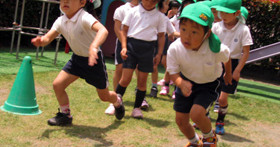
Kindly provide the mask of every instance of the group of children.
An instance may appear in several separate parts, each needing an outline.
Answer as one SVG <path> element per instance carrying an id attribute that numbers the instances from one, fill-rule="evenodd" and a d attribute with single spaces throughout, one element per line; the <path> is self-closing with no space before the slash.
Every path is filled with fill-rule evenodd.
<path id="1" fill-rule="evenodd" d="M 135 118 L 144 118 L 140 107 L 149 106 L 145 100 L 148 75 L 152 73 L 152 84 L 151 96 L 156 97 L 157 93 L 157 66 L 161 60 L 166 70 L 163 89 L 167 89 L 172 79 L 176 87 L 174 94 L 174 109 L 176 113 L 176 123 L 189 142 L 186 146 L 216 146 L 217 142 L 216 134 L 224 134 L 224 120 L 228 107 L 227 96 L 235 92 L 240 77 L 240 73 L 249 55 L 250 45 L 253 44 L 249 29 L 245 24 L 248 14 L 248 10 L 241 16 L 241 0 L 216 0 L 199 2 L 192 0 L 175 1 L 171 0 L 132 0 L 116 9 L 114 16 L 115 23 L 114 28 L 117 37 L 115 55 L 116 68 L 113 81 L 114 91 L 108 91 L 108 77 L 102 52 L 99 47 L 106 39 L 108 32 L 104 26 L 90 14 L 82 8 L 91 0 L 60 0 L 60 8 L 65 14 L 56 20 L 51 29 L 46 35 L 34 38 L 30 41 L 36 46 L 44 46 L 50 43 L 57 35 L 62 34 L 68 42 L 74 53 L 53 82 L 53 86 L 60 108 L 56 116 L 48 120 L 48 125 L 67 125 L 72 124 L 72 117 L 70 111 L 69 99 L 65 89 L 78 78 L 82 78 L 95 87 L 100 100 L 111 103 L 104 113 L 115 115 L 120 121 L 125 115 L 125 110 L 123 102 L 123 98 L 135 70 L 137 77 L 137 85 L 135 92 L 135 103 L 131 116 Z M 218 115 L 215 132 L 212 128 L 210 119 L 206 115 L 212 105 L 217 99 L 219 103 Z M 202 137 L 199 137 L 190 123 L 190 118 L 202 132 Z"/>

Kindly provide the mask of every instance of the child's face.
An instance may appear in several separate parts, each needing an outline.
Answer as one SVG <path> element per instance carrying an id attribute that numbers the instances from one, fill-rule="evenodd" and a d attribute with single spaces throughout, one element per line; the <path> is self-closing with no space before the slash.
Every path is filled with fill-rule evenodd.
<path id="1" fill-rule="evenodd" d="M 178 13 L 179 8 L 175 7 L 172 7 L 171 9 L 173 15 L 174 13 L 174 15 Z"/>
<path id="2" fill-rule="evenodd" d="M 232 13 L 220 12 L 221 19 L 225 22 L 224 23 L 228 24 L 236 21 L 237 20 L 237 16 L 240 14 L 240 10 L 238 13 L 238 11 L 234 13 Z"/>
<path id="3" fill-rule="evenodd" d="M 189 19 L 187 19 L 187 20 L 180 23 L 180 33 L 181 41 L 184 47 L 188 49 L 195 49 L 193 50 L 199 49 L 203 41 L 205 35 L 203 26 L 202 26 L 195 22 Z"/>
<path id="4" fill-rule="evenodd" d="M 144 8 L 148 11 L 154 9 L 156 5 L 159 1 L 160 0 L 142 0 L 142 4 Z"/>
<path id="5" fill-rule="evenodd" d="M 218 12 L 215 8 L 211 8 L 211 10 L 214 16 L 214 22 L 218 22 L 222 20 L 218 17 Z"/>
<path id="6" fill-rule="evenodd" d="M 69 19 L 73 17 L 79 9 L 85 6 L 86 2 L 86 0 L 60 0 L 60 7 L 61 9 Z"/>

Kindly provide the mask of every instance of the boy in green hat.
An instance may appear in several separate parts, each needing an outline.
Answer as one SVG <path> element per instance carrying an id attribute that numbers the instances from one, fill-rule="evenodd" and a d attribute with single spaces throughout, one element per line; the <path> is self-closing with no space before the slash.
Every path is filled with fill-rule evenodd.
<path id="1" fill-rule="evenodd" d="M 197 3 L 198 4 L 190 4 L 184 8 L 179 18 L 180 20 L 180 37 L 172 43 L 168 50 L 167 59 L 167 70 L 170 74 L 171 80 L 173 80 L 177 87 L 175 94 L 174 110 L 176 111 L 176 122 L 179 128 L 189 141 L 188 146 L 216 146 L 217 142 L 217 138 L 211 127 L 211 121 L 205 114 L 215 100 L 219 97 L 220 81 L 219 79 L 222 73 L 222 62 L 227 62 L 229 59 L 229 49 L 227 46 L 221 45 L 219 38 L 214 34 L 211 31 L 212 24 L 214 20 L 214 17 L 209 7 L 205 5 Z M 191 118 L 193 122 L 195 122 L 201 131 L 203 136 L 202 141 L 195 132 L 193 127 L 189 121 Z M 226 79 L 227 82 L 230 79 Z"/>
<path id="2" fill-rule="evenodd" d="M 249 28 L 243 23 L 240 15 L 240 9 L 242 1 L 240 0 L 225 0 L 217 6 L 212 6 L 219 11 L 222 21 L 214 24 L 212 30 L 221 40 L 222 43 L 226 45 L 230 48 L 230 56 L 232 68 L 232 84 L 226 84 L 222 81 L 222 91 L 219 100 L 220 107 L 218 112 L 218 117 L 216 123 L 216 133 L 221 135 L 225 133 L 224 126 L 224 119 L 227 113 L 228 102 L 227 99 L 229 94 L 234 94 L 240 78 L 240 73 L 244 66 L 248 58 L 249 54 L 250 47 L 253 43 L 250 32 Z"/>

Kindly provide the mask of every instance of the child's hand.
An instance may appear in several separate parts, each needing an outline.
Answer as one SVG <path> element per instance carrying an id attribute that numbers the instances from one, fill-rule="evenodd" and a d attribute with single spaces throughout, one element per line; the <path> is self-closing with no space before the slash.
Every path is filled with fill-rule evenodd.
<path id="1" fill-rule="evenodd" d="M 127 49 L 125 48 L 124 47 L 121 51 L 121 56 L 123 60 L 126 60 L 128 56 L 127 56 L 126 52 L 127 54 Z"/>
<path id="2" fill-rule="evenodd" d="M 232 74 L 231 73 L 229 74 L 225 73 L 223 78 L 224 78 L 225 85 L 229 85 L 228 84 L 232 85 Z"/>
<path id="3" fill-rule="evenodd" d="M 168 13 L 167 17 L 170 18 L 174 16 L 175 15 L 173 11 L 171 10 L 169 10 Z"/>
<path id="4" fill-rule="evenodd" d="M 184 80 L 182 80 L 181 85 L 179 87 L 181 90 L 183 94 L 183 95 L 187 97 L 191 95 L 192 91 L 192 86 L 191 82 Z"/>
<path id="5" fill-rule="evenodd" d="M 89 50 L 89 54 L 88 63 L 89 66 L 95 66 L 93 65 L 97 64 L 98 54 L 98 49 L 97 48 L 93 48 Z"/>
<path id="6" fill-rule="evenodd" d="M 240 72 L 236 70 L 234 70 L 232 77 L 232 79 L 236 80 L 234 81 L 239 81 L 240 77 Z"/>
<path id="7" fill-rule="evenodd" d="M 37 37 L 32 39 L 31 42 L 34 46 L 39 47 L 41 46 L 43 41 L 43 37 L 39 36 L 37 36 Z"/>
<path id="8" fill-rule="evenodd" d="M 157 66 L 159 64 L 161 57 L 161 56 L 162 55 L 158 54 L 154 57 L 153 61 L 155 66 Z"/>

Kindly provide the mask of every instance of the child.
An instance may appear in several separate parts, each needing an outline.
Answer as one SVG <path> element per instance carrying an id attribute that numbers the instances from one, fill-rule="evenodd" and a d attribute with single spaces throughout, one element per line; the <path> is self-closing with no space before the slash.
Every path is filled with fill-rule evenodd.
<path id="1" fill-rule="evenodd" d="M 135 7 L 126 15 L 124 20 L 122 23 L 124 26 L 121 35 L 121 39 L 122 49 L 121 54 L 123 59 L 124 59 L 122 76 L 116 90 L 116 93 L 123 96 L 131 80 L 134 71 L 137 66 L 138 71 L 137 82 L 136 98 L 133 111 L 132 113 L 132 117 L 137 118 L 143 118 L 142 112 L 140 108 L 146 93 L 146 85 L 147 79 L 149 72 L 153 72 L 153 65 L 158 65 L 162 53 L 165 39 L 164 34 L 166 30 L 166 24 L 161 22 L 165 22 L 165 16 L 155 8 L 156 4 L 161 0 L 142 0 L 141 4 Z M 154 57 L 153 57 L 155 45 L 158 41 L 158 54 Z"/>
<path id="2" fill-rule="evenodd" d="M 179 128 L 189 141 L 188 146 L 201 146 L 203 145 L 216 146 L 217 142 L 217 138 L 211 126 L 211 120 L 205 115 L 211 104 L 219 97 L 219 89 L 220 83 L 219 79 L 222 73 L 222 62 L 227 62 L 229 58 L 229 50 L 227 46 L 221 44 L 217 36 L 212 33 L 211 29 L 214 18 L 210 8 L 202 4 L 197 3 L 188 5 L 184 8 L 180 16 L 180 37 L 170 45 L 167 56 L 167 70 L 170 74 L 171 79 L 172 79 L 177 87 L 175 94 L 174 110 L 176 111 L 176 122 Z M 190 117 L 198 126 L 203 135 L 202 141 L 195 132 L 193 127 L 189 122 Z"/>
<path id="3" fill-rule="evenodd" d="M 97 92 L 101 100 L 113 103 L 116 109 L 116 116 L 118 120 L 122 119 L 125 113 L 121 98 L 118 98 L 115 92 L 108 90 L 108 78 L 104 59 L 101 51 L 99 47 L 105 40 L 108 34 L 108 32 L 104 26 L 100 23 L 91 15 L 82 9 L 85 5 L 87 1 L 85 0 L 69 0 L 67 1 L 60 1 L 60 5 L 61 9 L 64 13 L 64 15 L 58 18 L 53 25 L 50 31 L 45 35 L 34 38 L 30 41 L 36 46 L 45 46 L 55 39 L 60 33 L 65 37 L 74 53 L 71 58 L 53 82 L 53 86 L 57 99 L 59 103 L 61 112 L 58 112 L 56 116 L 48 120 L 48 125 L 59 125 L 63 126 L 72 124 L 72 117 L 70 113 L 69 99 L 65 90 L 68 86 L 79 78 L 79 77 L 85 79 L 87 83 L 96 87 Z"/>
<path id="4" fill-rule="evenodd" d="M 249 28 L 244 24 L 242 22 L 240 18 L 240 9 L 242 1 L 240 0 L 224 0 L 220 5 L 214 6 L 220 14 L 222 21 L 214 24 L 212 31 L 220 38 L 222 43 L 226 45 L 230 48 L 230 56 L 232 68 L 232 85 L 227 85 L 222 82 L 222 90 L 221 94 L 219 98 L 219 103 L 220 107 L 218 113 L 218 117 L 216 121 L 216 133 L 221 135 L 225 133 L 224 126 L 224 119 L 227 113 L 228 103 L 227 99 L 229 94 L 234 94 L 240 77 L 240 73 L 245 64 L 247 60 L 249 55 L 250 45 L 253 44 Z"/>
<path id="5" fill-rule="evenodd" d="M 123 21 L 125 16 L 133 7 L 138 5 L 139 1 L 140 0 L 132 0 L 131 2 L 127 2 L 127 3 L 117 8 L 114 13 L 114 22 L 115 22 L 114 26 L 114 30 L 117 37 L 115 53 L 115 63 L 116 67 L 113 79 L 113 82 L 114 90 L 116 90 L 117 85 L 119 82 L 122 75 L 122 68 L 123 60 L 121 57 L 120 53 L 122 48 L 121 49 L 121 45 L 120 40 L 121 40 L 120 35 L 122 28 L 122 21 Z M 106 114 L 110 115 L 114 115 L 115 111 L 113 104 L 111 103 L 107 109 L 105 111 Z"/>
<path id="6" fill-rule="evenodd" d="M 170 0 L 169 5 L 169 9 L 167 13 L 167 17 L 170 19 L 171 18 L 177 14 L 179 9 L 181 5 L 180 2 L 179 2 L 176 0 Z"/>

